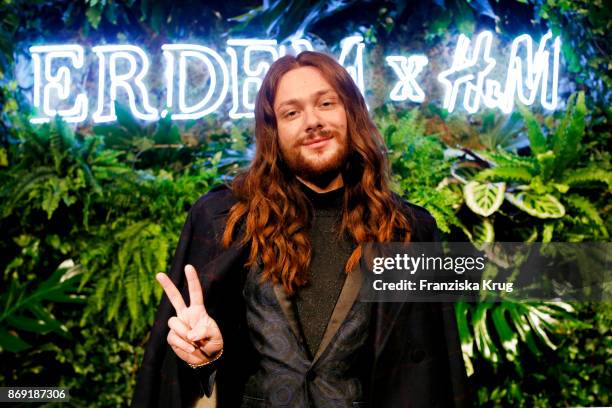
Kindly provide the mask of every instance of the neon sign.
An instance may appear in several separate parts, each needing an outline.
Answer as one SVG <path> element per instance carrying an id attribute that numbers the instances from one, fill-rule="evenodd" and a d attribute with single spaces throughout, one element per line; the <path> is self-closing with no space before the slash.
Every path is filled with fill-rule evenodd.
<path id="1" fill-rule="evenodd" d="M 391 91 L 389 96 L 392 101 L 402 101 L 407 99 L 414 102 L 423 102 L 425 99 L 425 94 L 417 81 L 417 77 L 428 63 L 427 57 L 421 55 L 409 56 L 411 57 L 397 56 L 392 56 L 386 57 L 386 62 L 392 67 L 399 79 L 398 83 Z"/>
<path id="2" fill-rule="evenodd" d="M 33 98 L 34 106 L 43 112 L 44 116 L 30 118 L 32 123 L 42 123 L 48 121 L 51 116 L 60 115 L 68 123 L 80 122 L 86 119 L 88 98 L 84 92 L 76 95 L 75 101 L 71 108 L 60 110 L 52 108 L 50 102 L 50 95 L 52 90 L 56 91 L 59 99 L 64 100 L 68 99 L 70 93 L 71 75 L 70 67 L 64 66 L 59 67 L 54 75 L 51 71 L 52 59 L 66 58 L 71 60 L 73 68 L 78 69 L 82 68 L 84 64 L 84 49 L 78 45 L 63 45 L 61 46 L 36 46 L 30 47 L 34 69 L 34 81 Z M 42 76 L 44 66 L 44 87 Z M 41 92 L 43 96 L 41 102 Z"/>
<path id="3" fill-rule="evenodd" d="M 207 47 L 189 44 L 166 44 L 162 46 L 163 54 L 167 63 L 165 75 L 167 83 L 167 102 L 166 109 L 161 113 L 164 117 L 174 106 L 174 91 L 176 79 L 175 74 L 175 62 L 178 58 L 178 112 L 171 115 L 172 120 L 197 119 L 215 111 L 221 105 L 227 94 L 229 86 L 229 75 L 228 70 L 222 58 L 213 50 Z M 209 75 L 210 84 L 207 92 L 201 100 L 189 107 L 186 102 L 187 70 L 188 58 L 196 59 L 205 64 Z M 213 97 L 217 88 L 217 82 L 221 82 L 221 88 L 214 100 Z"/>
<path id="4" fill-rule="evenodd" d="M 490 108 L 498 108 L 507 113 L 511 112 L 514 106 L 515 96 L 525 105 L 533 105 L 539 89 L 540 90 L 541 104 L 545 109 L 552 110 L 557 107 L 557 97 L 560 45 L 560 37 L 555 38 L 552 45 L 553 60 L 551 65 L 548 44 L 552 37 L 550 32 L 543 36 L 535 53 L 533 51 L 533 39 L 528 35 L 521 35 L 512 41 L 505 84 L 488 77 L 498 63 L 491 55 L 493 36 L 491 32 L 485 30 L 472 41 L 463 35 L 459 36 L 451 67 L 438 75 L 438 80 L 445 87 L 444 108 L 451 112 L 456 108 L 459 91 L 463 89 L 463 107 L 470 113 L 476 112 L 482 104 Z M 550 100 L 546 99 L 549 89 L 549 75 L 551 75 Z M 525 50 L 525 56 L 521 57 L 521 49 Z M 526 87 L 528 96 L 524 94 Z"/>
<path id="5" fill-rule="evenodd" d="M 116 121 L 115 100 L 125 100 L 133 116 L 144 121 L 152 121 L 170 114 L 174 121 L 197 119 L 218 111 L 230 95 L 229 118 L 253 118 L 255 96 L 270 65 L 285 54 L 315 49 L 307 39 L 295 39 L 288 45 L 280 45 L 274 40 L 250 39 L 229 39 L 226 44 L 227 61 L 218 50 L 198 44 L 165 44 L 161 46 L 164 69 L 155 71 L 164 72 L 165 93 L 157 102 L 165 106 L 156 107 L 146 83 L 152 76 L 150 58 L 142 48 L 132 45 L 102 45 L 92 47 L 89 59 L 97 60 L 97 93 L 93 98 L 78 87 L 77 77 L 84 74 L 87 56 L 82 46 L 75 44 L 30 46 L 34 76 L 33 105 L 38 113 L 31 119 L 31 123 L 45 123 L 58 114 L 67 122 L 80 123 L 90 117 L 96 123 Z M 459 35 L 450 66 L 435 77 L 443 90 L 443 107 L 452 113 L 459 105 L 472 114 L 483 107 L 496 108 L 506 113 L 512 112 L 516 100 L 526 105 L 534 105 L 538 97 L 541 107 L 552 111 L 557 106 L 559 74 L 560 38 L 548 33 L 536 44 L 529 35 L 521 35 L 512 41 L 508 59 L 499 63 L 493 56 L 493 34 L 486 30 L 471 38 Z M 396 79 L 388 95 L 390 101 L 423 103 L 427 96 L 421 81 L 429 60 L 425 55 L 389 55 L 384 60 Z M 345 67 L 365 95 L 364 43 L 362 36 L 350 36 L 341 41 L 338 62 Z M 96 106 L 94 112 L 89 114 L 89 104 Z"/>
<path id="6" fill-rule="evenodd" d="M 114 101 L 117 99 L 117 91 L 120 87 L 127 93 L 130 108 L 133 115 L 137 118 L 143 120 L 154 120 L 158 118 L 158 113 L 156 109 L 149 105 L 148 92 L 143 80 L 149 69 L 149 61 L 147 55 L 141 48 L 130 45 L 106 45 L 93 47 L 92 51 L 97 55 L 99 61 L 98 102 L 97 109 L 93 116 L 94 122 L 106 122 L 116 120 Z M 125 60 L 129 65 L 128 73 L 119 73 L 117 66 L 119 60 Z M 141 96 L 142 104 L 142 109 L 136 104 L 136 92 Z M 106 89 L 107 78 L 108 76 L 109 97 L 106 96 Z"/>

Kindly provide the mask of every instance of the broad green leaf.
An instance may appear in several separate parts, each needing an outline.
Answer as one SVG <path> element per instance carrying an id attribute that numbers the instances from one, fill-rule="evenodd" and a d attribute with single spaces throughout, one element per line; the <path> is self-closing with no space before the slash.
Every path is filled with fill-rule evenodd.
<path id="1" fill-rule="evenodd" d="M 5 321 L 12 327 L 18 330 L 22 330 L 37 333 L 45 333 L 51 331 L 54 327 L 41 319 L 35 319 L 24 316 L 18 315 L 10 315 Z"/>
<path id="2" fill-rule="evenodd" d="M 558 346 L 553 343 L 549 337 L 547 333 L 547 329 L 554 325 L 555 322 L 557 322 L 550 314 L 545 311 L 541 310 L 537 308 L 531 308 L 528 312 L 527 317 L 534 331 L 537 335 L 539 339 L 545 343 L 551 349 L 555 350 Z"/>
<path id="3" fill-rule="evenodd" d="M 471 307 L 468 303 L 462 302 L 457 302 L 455 306 L 455 312 L 458 330 L 464 362 L 466 366 L 467 375 L 470 376 L 474 371 L 471 360 L 474 356 L 474 340 L 470 330 L 470 325 L 468 318 Z"/>
<path id="4" fill-rule="evenodd" d="M 543 226 L 542 237 L 542 241 L 543 243 L 547 243 L 552 242 L 552 240 L 554 229 L 554 224 L 552 223 L 548 223 Z"/>
<path id="5" fill-rule="evenodd" d="M 452 166 L 451 171 L 452 175 L 463 183 L 468 183 L 471 179 L 477 175 L 480 170 L 479 166 L 468 163 L 457 163 Z"/>
<path id="6" fill-rule="evenodd" d="M 520 209 L 537 218 L 562 218 L 565 214 L 565 208 L 552 194 L 538 195 L 528 192 L 523 191 L 518 193 L 506 193 L 505 196 L 508 201 Z"/>
<path id="7" fill-rule="evenodd" d="M 43 321 L 49 325 L 55 332 L 65 337 L 69 337 L 67 328 L 60 323 L 53 314 L 39 303 L 33 305 L 29 307 L 30 311 L 33 313 L 35 317 Z"/>
<path id="8" fill-rule="evenodd" d="M 474 212 L 485 217 L 489 216 L 499 209 L 504 199 L 505 183 L 480 183 L 476 181 L 470 181 L 464 187 L 464 195 L 467 206 Z"/>
<path id="9" fill-rule="evenodd" d="M 472 325 L 473 325 L 475 341 L 478 349 L 484 358 L 494 363 L 499 362 L 500 358 L 498 350 L 490 334 L 487 324 L 487 320 L 488 310 L 492 307 L 493 303 L 486 303 L 485 302 L 476 304 L 472 316 Z"/>
<path id="10" fill-rule="evenodd" d="M 500 303 L 493 308 L 492 315 L 493 322 L 500 340 L 501 340 L 502 346 L 506 352 L 506 358 L 510 361 L 514 361 L 518 355 L 518 340 L 516 332 L 514 332 L 506 320 L 506 307 L 504 303 Z"/>
<path id="11" fill-rule="evenodd" d="M 529 183 L 533 176 L 525 167 L 513 167 L 501 166 L 486 169 L 480 172 L 474 179 L 478 181 L 484 181 L 491 180 L 489 181 L 518 182 Z"/>
<path id="12" fill-rule="evenodd" d="M 539 357 L 542 353 L 538 347 L 533 334 L 532 329 L 526 316 L 526 314 L 531 306 L 530 304 L 523 305 L 519 303 L 508 303 L 506 306 L 510 314 L 514 326 L 522 342 L 525 343 L 532 353 Z"/>
<path id="13" fill-rule="evenodd" d="M 494 242 L 495 236 L 495 232 L 493 224 L 489 219 L 483 218 L 480 223 L 475 224 L 473 228 L 472 237 L 472 242 L 479 244 L 490 243 Z"/>
<path id="14" fill-rule="evenodd" d="M 0 326 L 0 352 L 9 351 L 7 352 L 17 353 L 24 350 L 29 348 L 31 346 L 20 338 L 12 334 L 4 328 Z"/>
<path id="15" fill-rule="evenodd" d="M 68 329 L 52 314 L 51 309 L 45 304 L 49 301 L 58 302 L 70 302 L 83 299 L 70 292 L 76 291 L 76 282 L 80 277 L 80 267 L 74 265 L 71 259 L 63 262 L 53 273 L 50 277 L 31 290 L 31 285 L 22 285 L 13 280 L 8 290 L 0 295 L 0 303 L 3 307 L 0 317 L 2 324 L 18 329 L 43 334 L 54 332 L 66 338 L 71 337 Z M 15 352 L 22 350 L 27 344 L 11 333 L 5 332 L 3 336 L 0 332 L 0 348 Z"/>

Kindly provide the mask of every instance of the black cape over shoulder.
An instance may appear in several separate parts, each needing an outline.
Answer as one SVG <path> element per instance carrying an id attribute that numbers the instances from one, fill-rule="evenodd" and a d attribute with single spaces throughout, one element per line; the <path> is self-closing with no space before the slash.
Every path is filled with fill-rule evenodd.
<path id="1" fill-rule="evenodd" d="M 204 300 L 208 313 L 217 321 L 224 338 L 224 354 L 214 367 L 195 370 L 179 359 L 167 344 L 168 319 L 176 314 L 167 297 L 163 295 L 145 351 L 132 403 L 132 407 L 191 407 L 198 398 L 210 394 L 212 383 L 216 380 L 218 406 L 224 408 L 238 406 L 246 378 L 241 373 L 241 365 L 253 352 L 249 347 L 242 292 L 245 276 L 244 264 L 249 252 L 236 244 L 227 249 L 223 249 L 220 242 L 230 208 L 236 201 L 228 187 L 220 186 L 201 197 L 190 209 L 178 244 L 169 276 L 187 300 L 188 294 L 183 265 L 192 264 L 197 269 L 204 292 Z M 371 386 L 371 407 L 463 407 L 469 405 L 465 371 L 452 303 L 381 303 L 373 306 L 374 358 Z M 405 211 L 413 220 L 412 240 L 426 242 L 438 241 L 437 228 L 433 218 L 424 208 L 404 202 Z"/>

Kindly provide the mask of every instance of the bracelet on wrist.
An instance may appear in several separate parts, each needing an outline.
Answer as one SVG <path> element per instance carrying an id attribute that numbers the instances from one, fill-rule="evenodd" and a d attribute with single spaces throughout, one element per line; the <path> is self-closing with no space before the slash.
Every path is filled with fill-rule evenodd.
<path id="1" fill-rule="evenodd" d="M 222 355 L 223 353 L 223 349 L 221 349 L 215 356 L 215 357 L 208 361 L 203 363 L 197 364 L 186 363 L 193 369 L 195 369 L 203 367 L 209 365 L 214 362 L 218 360 Z"/>

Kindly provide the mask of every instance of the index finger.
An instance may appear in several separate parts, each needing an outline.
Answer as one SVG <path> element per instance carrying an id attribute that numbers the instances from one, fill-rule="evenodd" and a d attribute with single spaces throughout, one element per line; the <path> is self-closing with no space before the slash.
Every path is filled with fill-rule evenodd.
<path id="1" fill-rule="evenodd" d="M 169 278 L 165 273 L 158 273 L 156 276 L 157 281 L 158 281 L 164 290 L 175 310 L 179 313 L 186 309 L 186 305 L 179 291 Z"/>
<path id="2" fill-rule="evenodd" d="M 188 264 L 185 267 L 185 272 L 187 279 L 189 293 L 190 299 L 190 306 L 203 306 L 203 293 L 202 289 L 197 273 L 195 269 L 192 265 Z"/>

